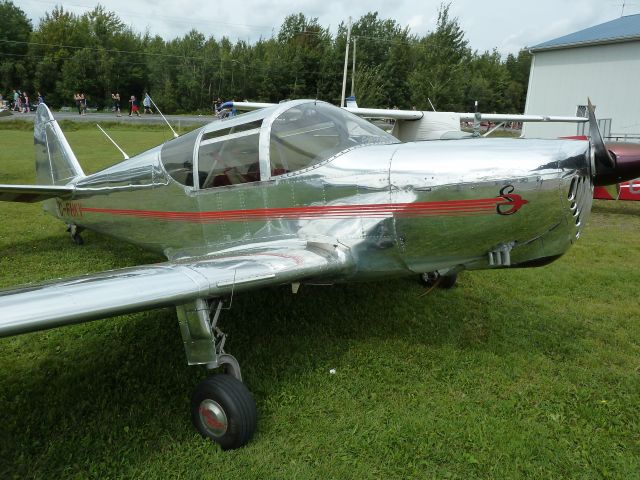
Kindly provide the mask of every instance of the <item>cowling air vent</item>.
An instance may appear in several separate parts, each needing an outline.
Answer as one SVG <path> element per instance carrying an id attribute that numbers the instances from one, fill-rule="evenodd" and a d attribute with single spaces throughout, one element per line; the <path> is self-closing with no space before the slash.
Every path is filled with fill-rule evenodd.
<path id="1" fill-rule="evenodd" d="M 567 199 L 569 203 L 569 208 L 572 216 L 572 220 L 575 224 L 576 230 L 576 238 L 579 238 L 583 227 L 589 215 L 591 210 L 593 191 L 593 186 L 590 177 L 578 174 L 572 178 L 569 188 Z"/>

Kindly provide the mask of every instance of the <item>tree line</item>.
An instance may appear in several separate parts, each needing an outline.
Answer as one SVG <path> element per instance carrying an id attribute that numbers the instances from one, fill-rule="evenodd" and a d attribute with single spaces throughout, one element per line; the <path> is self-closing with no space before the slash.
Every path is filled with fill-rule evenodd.
<path id="1" fill-rule="evenodd" d="M 347 27 L 343 21 L 334 35 L 315 18 L 310 18 L 301 13 L 289 15 L 272 37 L 250 43 L 240 40 L 233 42 L 227 37 L 217 39 L 194 30 L 179 38 L 166 40 L 157 35 L 136 33 L 114 13 L 100 6 L 82 15 L 76 15 L 59 6 L 46 13 L 35 28 L 23 11 L 10 0 L 1 0 L 0 8 L 3 27 L 0 31 L 0 93 L 7 96 L 15 89 L 30 91 L 32 99 L 39 90 L 53 107 L 72 106 L 74 92 L 84 92 L 90 106 L 102 108 L 111 105 L 111 94 L 117 90 L 124 99 L 148 91 L 166 113 L 209 111 L 215 98 L 271 102 L 299 98 L 317 98 L 336 104 L 340 103 Z M 483 112 L 521 113 L 524 109 L 531 59 L 526 50 L 503 58 L 497 50 L 481 52 L 473 51 L 457 18 L 450 16 L 449 3 L 439 6 L 436 28 L 420 37 L 391 19 L 381 19 L 376 11 L 365 14 L 352 24 L 351 39 L 356 45 L 355 91 L 359 105 L 372 108 L 416 108 L 421 110 L 470 111 L 477 99 Z"/>

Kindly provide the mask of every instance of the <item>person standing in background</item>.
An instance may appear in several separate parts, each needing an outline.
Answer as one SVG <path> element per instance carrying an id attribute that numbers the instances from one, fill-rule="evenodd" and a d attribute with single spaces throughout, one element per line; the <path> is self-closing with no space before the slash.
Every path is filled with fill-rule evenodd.
<path id="1" fill-rule="evenodd" d="M 139 104 L 135 96 L 133 95 L 132 94 L 129 100 L 129 107 L 130 105 L 129 112 L 129 117 L 130 115 L 131 117 L 134 112 L 138 118 L 140 115 L 138 109 L 139 111 Z"/>
<path id="2" fill-rule="evenodd" d="M 145 92 L 145 96 L 143 100 L 144 112 L 146 114 L 148 113 L 153 114 L 153 110 L 151 108 L 151 98 L 148 93 L 149 92 Z"/>
<path id="3" fill-rule="evenodd" d="M 16 111 L 20 113 L 22 112 L 22 108 L 23 98 L 22 93 L 19 89 L 17 92 L 17 99 L 15 104 L 14 111 Z"/>
<path id="4" fill-rule="evenodd" d="M 22 93 L 24 98 L 23 106 L 24 108 L 23 113 L 29 113 L 30 111 L 30 100 L 27 92 L 26 91 Z"/>
<path id="5" fill-rule="evenodd" d="M 116 114 L 117 117 L 121 117 L 120 101 L 121 101 L 119 92 L 116 92 L 111 94 L 112 99 L 113 103 L 113 110 Z"/>
<path id="6" fill-rule="evenodd" d="M 87 114 L 87 101 L 84 93 L 81 93 L 80 96 L 80 101 L 82 113 L 80 114 L 85 115 Z"/>
<path id="7" fill-rule="evenodd" d="M 74 99 L 76 106 L 79 115 L 82 115 L 81 104 L 81 100 L 80 93 L 76 92 L 74 95 Z"/>

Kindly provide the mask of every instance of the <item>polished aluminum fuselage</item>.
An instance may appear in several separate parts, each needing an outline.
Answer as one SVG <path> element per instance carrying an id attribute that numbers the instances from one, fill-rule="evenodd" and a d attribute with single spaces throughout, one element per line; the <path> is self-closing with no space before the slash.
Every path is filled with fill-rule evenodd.
<path id="1" fill-rule="evenodd" d="M 577 239 L 590 211 L 592 191 L 590 149 L 587 141 L 496 139 L 473 139 L 362 146 L 347 150 L 309 168 L 272 178 L 263 174 L 261 181 L 202 190 L 177 183 L 165 170 L 160 159 L 162 146 L 75 182 L 75 197 L 69 201 L 49 200 L 46 210 L 69 223 L 110 235 L 161 253 L 173 260 L 227 251 L 236 247 L 286 239 L 299 239 L 320 244 L 338 245 L 352 256 L 354 268 L 345 276 L 333 280 L 353 280 L 454 268 L 465 269 L 541 265 L 558 257 Z M 510 260 L 495 262 L 494 252 L 508 250 Z"/>

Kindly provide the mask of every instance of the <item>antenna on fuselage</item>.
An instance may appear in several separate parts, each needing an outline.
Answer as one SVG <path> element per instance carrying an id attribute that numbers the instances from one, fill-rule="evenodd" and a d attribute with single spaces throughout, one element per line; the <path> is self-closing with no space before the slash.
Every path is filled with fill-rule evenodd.
<path id="1" fill-rule="evenodd" d="M 130 158 L 118 145 L 106 132 L 100 125 L 96 124 L 96 125 L 100 130 L 113 144 L 121 153 L 124 157 L 125 161 L 126 160 Z"/>
<path id="2" fill-rule="evenodd" d="M 151 102 L 154 106 L 163 119 L 171 130 L 173 132 L 174 138 L 178 138 L 179 136 L 172 127 L 166 118 L 162 113 L 158 106 L 157 106 L 151 97 L 149 95 L 149 98 Z"/>
<path id="3" fill-rule="evenodd" d="M 480 137 L 481 135 L 480 131 L 481 129 L 481 120 L 482 116 L 478 110 L 478 102 L 479 101 L 475 100 L 474 105 L 474 114 L 473 133 L 473 137 Z"/>

